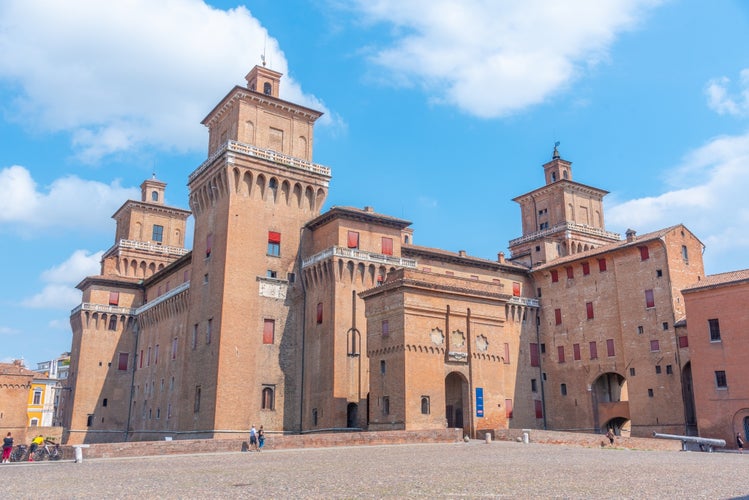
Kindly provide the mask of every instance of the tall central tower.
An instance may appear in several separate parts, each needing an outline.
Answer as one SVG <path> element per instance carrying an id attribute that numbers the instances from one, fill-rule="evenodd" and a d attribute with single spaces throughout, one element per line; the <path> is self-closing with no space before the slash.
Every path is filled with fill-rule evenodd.
<path id="1" fill-rule="evenodd" d="M 208 159 L 189 176 L 190 203 L 195 217 L 193 264 L 188 325 L 190 332 L 186 363 L 192 366 L 182 387 L 185 407 L 179 413 L 183 430 L 191 428 L 197 437 L 214 437 L 218 429 L 247 429 L 253 422 L 274 429 L 294 429 L 299 427 L 302 362 L 303 295 L 298 275 L 301 227 L 318 215 L 328 192 L 331 169 L 312 163 L 313 125 L 322 113 L 278 98 L 282 74 L 257 65 L 246 77 L 247 87 L 235 86 L 201 122 L 209 128 Z"/>

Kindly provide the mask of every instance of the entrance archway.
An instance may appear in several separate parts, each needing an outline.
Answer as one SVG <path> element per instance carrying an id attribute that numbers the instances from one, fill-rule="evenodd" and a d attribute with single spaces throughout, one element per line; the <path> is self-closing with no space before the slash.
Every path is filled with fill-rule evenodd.
<path id="1" fill-rule="evenodd" d="M 685 411 L 685 415 L 686 435 L 692 435 L 697 436 L 698 432 L 695 407 L 694 395 L 692 381 L 691 361 L 686 363 L 681 373 L 682 383 L 682 395 Z"/>
<path id="2" fill-rule="evenodd" d="M 467 409 L 468 393 L 468 384 L 466 378 L 461 374 L 457 372 L 453 372 L 448 374 L 445 380 L 445 402 L 446 406 L 445 413 L 447 428 L 464 428 L 467 424 L 464 417 L 469 414 L 465 412 L 471 409 Z"/>
<path id="3" fill-rule="evenodd" d="M 618 427 L 620 433 L 625 421 L 627 423 L 630 419 L 628 396 L 626 380 L 623 376 L 615 372 L 608 372 L 600 375 L 594 382 L 591 387 L 591 393 L 595 431 L 600 432 L 604 431 L 607 425 Z"/>
<path id="4" fill-rule="evenodd" d="M 349 403 L 347 406 L 347 428 L 353 428 L 358 427 L 358 405 L 355 403 Z"/>
<path id="5" fill-rule="evenodd" d="M 631 432 L 631 428 L 630 421 L 622 417 L 615 417 L 606 422 L 603 426 L 603 429 L 612 429 L 615 435 L 618 436 L 629 437 Z"/>

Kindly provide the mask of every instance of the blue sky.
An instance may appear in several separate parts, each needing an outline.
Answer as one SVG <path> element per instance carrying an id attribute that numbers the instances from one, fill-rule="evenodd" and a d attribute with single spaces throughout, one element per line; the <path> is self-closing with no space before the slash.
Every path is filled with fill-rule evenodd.
<path id="1" fill-rule="evenodd" d="M 0 291 L 0 361 L 23 357 L 30 367 L 70 349 L 69 313 L 81 300 L 75 285 L 86 275 L 99 273 L 99 256 L 115 242 L 112 215 L 127 198 L 139 199 L 139 184 L 155 172 L 167 185 L 167 203 L 187 208 L 186 176 L 206 158 L 207 132 L 199 121 L 266 54 L 271 67 L 285 74 L 281 97 L 326 112 L 315 129 L 314 160 L 333 169 L 328 205 L 373 206 L 376 211 L 413 221 L 414 243 L 494 259 L 520 231 L 519 208 L 511 199 L 543 185 L 543 168 L 558 140 L 562 157 L 573 162 L 574 180 L 610 191 L 605 200 L 607 230 L 623 233 L 629 228 L 643 233 L 682 222 L 706 244 L 704 258 L 707 274 L 749 268 L 749 205 L 749 4 L 741 1 L 574 0 L 570 1 L 318 0 L 237 2 L 188 0 L 68 1 L 6 0 L 0 3 L 0 227 L 3 285 Z"/>

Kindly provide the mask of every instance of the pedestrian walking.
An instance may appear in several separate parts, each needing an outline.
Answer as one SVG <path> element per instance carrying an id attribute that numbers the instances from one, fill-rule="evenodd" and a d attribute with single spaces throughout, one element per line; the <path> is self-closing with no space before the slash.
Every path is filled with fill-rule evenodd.
<path id="1" fill-rule="evenodd" d="M 612 445 L 614 444 L 614 439 L 615 435 L 613 431 L 613 429 L 609 428 L 607 433 L 606 436 L 609 440 L 611 446 Z"/>
<path id="2" fill-rule="evenodd" d="M 10 456 L 13 446 L 13 440 L 11 432 L 8 432 L 6 436 L 3 439 L 3 444 L 2 451 L 3 449 L 2 458 L 2 463 L 10 463 Z"/>
<path id="3" fill-rule="evenodd" d="M 263 448 L 265 439 L 264 430 L 263 426 L 261 425 L 258 431 L 258 451 Z"/>
<path id="4" fill-rule="evenodd" d="M 744 441 L 740 433 L 736 433 L 736 442 L 739 453 L 742 454 L 743 452 Z"/>
<path id="5" fill-rule="evenodd" d="M 258 444 L 258 434 L 254 424 L 251 426 L 250 433 L 250 451 L 259 451 Z"/>

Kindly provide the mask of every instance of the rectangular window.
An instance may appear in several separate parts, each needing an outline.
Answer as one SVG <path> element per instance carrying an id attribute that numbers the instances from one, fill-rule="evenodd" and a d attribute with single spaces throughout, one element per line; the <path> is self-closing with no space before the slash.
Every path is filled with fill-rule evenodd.
<path id="1" fill-rule="evenodd" d="M 211 343 L 212 331 L 212 319 L 208 319 L 206 329 L 206 344 L 210 344 Z"/>
<path id="2" fill-rule="evenodd" d="M 559 346 L 557 347 L 558 353 L 558 362 L 560 363 L 564 363 L 565 361 L 565 351 L 564 346 Z"/>
<path id="3" fill-rule="evenodd" d="M 510 350 L 509 343 L 504 343 L 504 363 L 509 365 L 510 361 Z"/>
<path id="4" fill-rule="evenodd" d="M 159 242 L 159 243 L 163 241 L 163 226 L 159 225 L 153 225 L 152 236 L 152 240 L 155 242 Z"/>
<path id="5" fill-rule="evenodd" d="M 382 254 L 387 255 L 393 255 L 393 238 L 383 237 L 382 238 L 381 240 Z"/>
<path id="6" fill-rule="evenodd" d="M 144 359 L 144 352 L 142 348 L 140 352 L 139 368 L 141 368 L 143 367 Z"/>
<path id="7" fill-rule="evenodd" d="M 688 263 L 688 251 L 687 246 L 683 245 L 682 245 L 681 249 L 682 257 L 685 263 Z"/>
<path id="8" fill-rule="evenodd" d="M 644 327 L 642 326 L 638 326 L 637 329 L 637 333 L 639 334 L 643 334 L 644 332 Z"/>
<path id="9" fill-rule="evenodd" d="M 389 321 L 387 320 L 383 320 L 381 324 L 382 328 L 382 337 L 388 337 L 389 335 Z"/>
<path id="10" fill-rule="evenodd" d="M 389 397 L 384 395 L 383 400 L 383 414 L 385 415 L 389 415 L 390 413 Z"/>
<path id="11" fill-rule="evenodd" d="M 562 383 L 560 386 L 560 389 L 561 395 L 566 396 L 567 394 L 567 388 L 566 383 Z"/>
<path id="12" fill-rule="evenodd" d="M 647 246 L 642 246 L 638 247 L 640 253 L 641 261 L 644 261 L 649 259 L 649 250 Z"/>
<path id="13" fill-rule="evenodd" d="M 606 260 L 605 258 L 602 258 L 598 259 L 599 272 L 605 272 L 607 269 L 607 265 Z"/>
<path id="14" fill-rule="evenodd" d="M 512 287 L 512 292 L 513 296 L 519 297 L 521 294 L 521 287 L 520 283 L 516 282 L 513 282 Z"/>
<path id="15" fill-rule="evenodd" d="M 197 345 L 198 335 L 198 325 L 197 323 L 193 325 L 192 340 L 192 349 L 196 349 Z"/>
<path id="16" fill-rule="evenodd" d="M 589 344 L 590 358 L 591 360 L 596 359 L 598 358 L 597 353 L 597 343 L 594 341 L 590 341 Z"/>
<path id="17" fill-rule="evenodd" d="M 122 371 L 126 371 L 128 369 L 129 353 L 119 353 L 118 362 L 118 370 Z"/>
<path id="18" fill-rule="evenodd" d="M 158 364 L 159 356 L 159 344 L 156 344 L 154 354 L 154 364 Z"/>
<path id="19" fill-rule="evenodd" d="M 651 340 L 650 343 L 650 350 L 654 352 L 660 350 L 659 345 L 659 340 Z"/>
<path id="20" fill-rule="evenodd" d="M 586 309 L 587 319 L 594 319 L 594 314 L 593 303 L 591 302 L 587 302 L 586 305 Z"/>
<path id="21" fill-rule="evenodd" d="M 607 357 L 611 357 L 615 356 L 615 346 L 614 339 L 607 339 L 606 344 L 607 342 Z"/>
<path id="22" fill-rule="evenodd" d="M 634 367 L 630 367 L 629 371 L 630 375 L 631 376 L 635 376 L 636 372 L 636 371 Z"/>
<path id="23" fill-rule="evenodd" d="M 273 344 L 274 340 L 275 320 L 271 319 L 264 319 L 263 340 L 263 344 Z"/>
<path id="24" fill-rule="evenodd" d="M 270 231 L 268 233 L 268 240 L 267 255 L 276 257 L 280 256 L 281 233 Z"/>
<path id="25" fill-rule="evenodd" d="M 573 356 L 574 360 L 580 360 L 581 358 L 580 344 L 579 343 L 575 343 L 574 345 L 573 343 Z"/>
<path id="26" fill-rule="evenodd" d="M 117 292 L 111 291 L 109 295 L 109 305 L 116 306 L 118 306 L 119 302 L 119 292 Z"/>
<path id="27" fill-rule="evenodd" d="M 359 233 L 354 231 L 348 231 L 347 240 L 347 247 L 351 249 L 358 249 L 359 247 Z"/>
<path id="28" fill-rule="evenodd" d="M 537 380 L 535 379 L 531 379 L 531 390 L 534 394 L 535 393 L 537 392 Z"/>
<path id="29" fill-rule="evenodd" d="M 176 359 L 177 355 L 178 338 L 174 337 L 172 342 L 172 346 L 171 359 Z"/>
<path id="30" fill-rule="evenodd" d="M 201 390 L 201 386 L 197 385 L 195 389 L 194 410 L 195 413 L 198 413 L 200 409 Z"/>
<path id="31" fill-rule="evenodd" d="M 672 365 L 666 365 L 666 374 L 672 375 L 673 374 L 673 370 Z"/>
<path id="32" fill-rule="evenodd" d="M 551 270 L 551 279 L 552 283 L 558 282 L 559 279 L 557 270 Z"/>
<path id="33" fill-rule="evenodd" d="M 536 367 L 540 366 L 539 363 L 539 353 L 538 344 L 536 343 L 531 343 L 530 346 L 530 362 L 532 367 Z"/>
<path id="34" fill-rule="evenodd" d="M 277 271 L 273 270 L 267 270 L 266 272 L 266 276 L 267 278 L 276 279 L 277 277 Z"/>
<path id="35" fill-rule="evenodd" d="M 710 341 L 713 342 L 721 341 L 720 327 L 718 319 L 708 319 L 708 323 L 710 336 Z"/>
<path id="36" fill-rule="evenodd" d="M 717 388 L 727 388 L 727 383 L 726 372 L 721 370 L 719 371 L 715 371 L 715 379 Z"/>
<path id="37" fill-rule="evenodd" d="M 583 262 L 582 265 L 582 271 L 583 275 L 589 275 L 590 273 L 590 266 L 588 262 Z"/>
<path id="38" fill-rule="evenodd" d="M 572 266 L 568 266 L 564 268 L 566 269 L 567 280 L 568 279 L 574 279 L 574 271 Z"/>
<path id="39" fill-rule="evenodd" d="M 685 336 L 679 336 L 678 338 L 678 342 L 679 348 L 687 348 L 689 345 L 688 340 L 688 336 L 684 335 Z"/>
<path id="40" fill-rule="evenodd" d="M 555 316 L 555 325 L 560 325 L 562 322 L 562 318 L 561 309 L 558 308 L 554 310 Z"/>
<path id="41" fill-rule="evenodd" d="M 654 297 L 653 290 L 651 289 L 649 290 L 645 290 L 645 294 L 646 308 L 653 308 L 655 304 L 654 303 Z"/>
<path id="42" fill-rule="evenodd" d="M 663 322 L 662 324 L 662 328 L 665 332 L 666 331 L 669 329 L 668 322 Z"/>
<path id="43" fill-rule="evenodd" d="M 318 324 L 322 324 L 323 320 L 323 303 L 321 302 L 317 304 L 317 314 L 316 323 Z"/>
<path id="44" fill-rule="evenodd" d="M 648 397 L 654 397 L 654 392 L 652 388 L 648 388 Z"/>
<path id="45" fill-rule="evenodd" d="M 512 399 L 505 399 L 505 408 L 506 418 L 510 419 L 513 418 L 513 403 Z"/>
<path id="46" fill-rule="evenodd" d="M 661 374 L 662 370 L 660 365 L 656 365 L 655 368 L 655 373 L 657 374 Z"/>
<path id="47" fill-rule="evenodd" d="M 149 346 L 147 350 L 147 355 L 146 366 L 150 366 L 151 362 L 152 352 L 152 348 Z"/>
<path id="48" fill-rule="evenodd" d="M 214 234 L 210 233 L 206 236 L 206 247 L 205 254 L 206 258 L 210 256 L 212 251 L 213 235 Z"/>
<path id="49" fill-rule="evenodd" d="M 543 411 L 542 402 L 539 400 L 534 400 L 535 410 L 535 415 L 537 419 L 539 419 L 543 418 Z"/>

